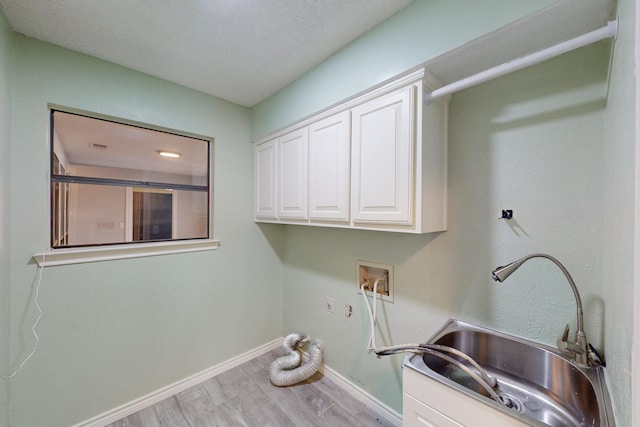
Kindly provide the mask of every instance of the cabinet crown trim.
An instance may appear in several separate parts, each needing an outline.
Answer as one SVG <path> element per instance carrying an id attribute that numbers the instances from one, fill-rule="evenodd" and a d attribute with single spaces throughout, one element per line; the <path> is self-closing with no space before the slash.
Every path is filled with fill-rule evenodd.
<path id="1" fill-rule="evenodd" d="M 309 125 L 317 121 L 350 109 L 377 97 L 381 96 L 403 87 L 417 82 L 422 81 L 424 90 L 431 91 L 443 86 L 442 82 L 433 74 L 424 67 L 410 70 L 400 75 L 391 78 L 375 86 L 317 112 L 313 113 L 266 136 L 256 141 L 256 145 L 263 143 Z"/>

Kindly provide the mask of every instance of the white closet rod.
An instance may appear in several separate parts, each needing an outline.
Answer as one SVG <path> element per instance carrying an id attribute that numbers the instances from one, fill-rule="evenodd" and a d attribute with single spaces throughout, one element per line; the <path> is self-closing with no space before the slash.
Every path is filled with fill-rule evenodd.
<path id="1" fill-rule="evenodd" d="M 449 84 L 444 86 L 429 93 L 425 93 L 424 101 L 428 102 L 433 99 L 449 95 L 456 92 L 504 75 L 530 66 L 544 61 L 567 52 L 604 39 L 616 37 L 618 25 L 617 19 L 608 22 L 606 26 L 534 53 L 513 60 L 499 65 Z"/>

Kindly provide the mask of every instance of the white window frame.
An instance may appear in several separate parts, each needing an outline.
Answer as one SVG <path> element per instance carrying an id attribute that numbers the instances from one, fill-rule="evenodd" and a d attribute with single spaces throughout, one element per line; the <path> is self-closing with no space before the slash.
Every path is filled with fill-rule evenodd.
<path id="1" fill-rule="evenodd" d="M 53 104 L 48 104 L 48 114 L 53 110 L 82 115 L 98 119 L 108 120 L 118 123 L 172 133 L 209 141 L 210 146 L 209 167 L 209 195 L 210 199 L 208 228 L 210 237 L 206 238 L 153 242 L 138 242 L 134 243 L 126 242 L 118 244 L 48 249 L 47 251 L 34 254 L 33 258 L 40 267 L 103 261 L 189 252 L 216 250 L 221 243 L 212 237 L 213 233 L 213 177 L 214 173 L 213 162 L 214 138 L 133 121 Z M 54 139 L 49 130 L 48 141 L 50 150 Z M 47 206 L 49 224 L 51 224 L 51 209 Z M 51 200 L 51 186 L 49 184 L 47 201 Z M 51 155 L 45 156 L 49 166 L 51 163 Z M 51 233 L 51 226 L 49 226 L 47 231 Z"/>

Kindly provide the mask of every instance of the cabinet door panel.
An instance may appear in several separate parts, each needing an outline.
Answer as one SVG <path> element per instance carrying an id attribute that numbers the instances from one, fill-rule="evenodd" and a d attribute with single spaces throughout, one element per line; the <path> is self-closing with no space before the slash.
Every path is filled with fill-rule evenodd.
<path id="1" fill-rule="evenodd" d="M 309 215 L 311 219 L 338 221 L 349 221 L 350 182 L 350 112 L 346 111 L 310 125 L 309 130 Z"/>
<path id="2" fill-rule="evenodd" d="M 285 135 L 278 140 L 279 144 L 278 150 L 279 158 L 279 188 L 280 192 L 278 213 L 280 218 L 299 219 L 308 219 L 308 197 L 307 193 L 308 173 L 308 136 L 307 127 Z"/>
<path id="3" fill-rule="evenodd" d="M 480 426 L 503 427 L 522 427 L 530 425 L 517 417 L 517 412 L 508 410 L 503 412 L 489 404 L 470 396 L 410 368 L 405 367 L 402 372 L 403 378 L 403 426 L 425 425 L 448 426 Z"/>
<path id="4" fill-rule="evenodd" d="M 407 225 L 413 223 L 414 183 L 414 148 L 415 142 L 414 129 L 414 85 L 373 100 L 353 109 L 352 150 L 353 161 L 352 180 L 354 193 L 352 214 L 354 222 L 386 223 Z"/>
<path id="5" fill-rule="evenodd" d="M 277 219 L 277 206 L 277 144 L 275 139 L 256 146 L 254 149 L 255 197 L 255 204 L 256 218 L 265 219 Z"/>
<path id="6" fill-rule="evenodd" d="M 463 425 L 457 422 L 405 393 L 403 396 L 403 427 L 464 427 Z"/>

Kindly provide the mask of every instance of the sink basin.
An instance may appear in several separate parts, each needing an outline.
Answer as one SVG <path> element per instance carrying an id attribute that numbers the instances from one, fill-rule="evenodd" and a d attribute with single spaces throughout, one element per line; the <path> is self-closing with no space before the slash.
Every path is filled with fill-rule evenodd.
<path id="1" fill-rule="evenodd" d="M 430 354 L 416 354 L 407 356 L 404 365 L 503 411 L 512 411 L 525 422 L 532 425 L 569 426 L 614 426 L 614 422 L 602 367 L 579 367 L 573 361 L 554 348 L 454 319 L 450 319 L 427 343 L 451 347 L 464 353 L 474 359 L 489 375 L 497 380 L 495 390 L 503 402 L 498 402 L 475 380 L 463 370 L 441 358 Z"/>

